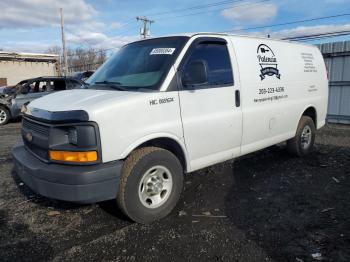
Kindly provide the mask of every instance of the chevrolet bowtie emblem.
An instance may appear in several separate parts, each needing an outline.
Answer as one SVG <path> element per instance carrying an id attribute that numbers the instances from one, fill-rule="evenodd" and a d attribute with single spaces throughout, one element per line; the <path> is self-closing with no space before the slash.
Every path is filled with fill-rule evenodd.
<path id="1" fill-rule="evenodd" d="M 29 133 L 26 133 L 25 137 L 28 142 L 32 142 L 33 138 L 32 133 L 28 132 Z"/>

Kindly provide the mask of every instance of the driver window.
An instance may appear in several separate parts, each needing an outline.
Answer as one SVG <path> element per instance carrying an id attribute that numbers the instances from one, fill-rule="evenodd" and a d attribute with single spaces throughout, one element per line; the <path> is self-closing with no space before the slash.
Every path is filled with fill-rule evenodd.
<path id="1" fill-rule="evenodd" d="M 192 52 L 190 57 L 186 64 L 188 65 L 192 62 L 198 61 L 202 61 L 206 64 L 207 74 L 208 79 L 207 84 L 198 86 L 197 85 L 196 89 L 217 87 L 224 86 L 233 85 L 233 76 L 230 58 L 227 48 L 226 43 L 216 42 L 204 42 L 198 44 L 194 47 L 194 51 Z"/>

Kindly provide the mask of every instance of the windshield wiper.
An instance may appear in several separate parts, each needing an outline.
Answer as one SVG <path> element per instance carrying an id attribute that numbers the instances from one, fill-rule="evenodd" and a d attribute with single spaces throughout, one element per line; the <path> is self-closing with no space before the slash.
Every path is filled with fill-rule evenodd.
<path id="1" fill-rule="evenodd" d="M 111 88 L 123 91 L 127 90 L 121 86 L 123 85 L 119 82 L 103 81 L 99 81 L 101 82 L 94 82 L 94 84 L 101 85 L 101 84 L 111 87 Z"/>

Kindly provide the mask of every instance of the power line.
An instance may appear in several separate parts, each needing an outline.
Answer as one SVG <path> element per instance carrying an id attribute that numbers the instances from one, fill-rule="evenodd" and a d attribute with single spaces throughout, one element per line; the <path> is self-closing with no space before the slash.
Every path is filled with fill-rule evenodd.
<path id="1" fill-rule="evenodd" d="M 330 16 L 318 17 L 309 19 L 299 20 L 282 23 L 266 25 L 267 26 L 261 26 L 245 28 L 238 30 L 232 30 L 220 31 L 223 32 L 233 32 L 253 30 L 258 29 L 269 28 L 288 25 L 316 21 L 342 17 L 350 16 L 349 12 L 344 14 L 339 14 Z M 242 2 L 245 0 L 238 0 L 234 1 L 222 1 L 209 4 L 193 6 L 187 8 L 177 9 L 170 11 L 158 13 L 153 13 L 153 15 L 162 15 L 171 13 L 176 12 L 200 9 L 207 7 L 222 5 L 237 2 Z M 159 19 L 163 20 L 196 15 L 197 15 L 209 12 L 213 12 L 223 10 L 228 8 L 221 9 L 209 10 L 193 13 L 187 14 L 182 15 L 159 18 Z M 235 8 L 241 6 L 245 6 L 249 7 L 264 2 L 271 1 L 269 0 L 264 0 L 251 3 L 253 2 L 248 2 L 240 4 L 237 4 L 229 8 Z M 95 52 L 107 51 L 117 49 L 119 48 L 117 47 L 114 48 L 102 49 Z M 135 26 L 125 31 L 120 33 L 126 33 L 139 26 Z M 119 37 L 117 36 L 123 37 L 123 35 L 117 35 L 112 37 Z M 127 23 L 131 25 L 131 22 Z"/>
<path id="2" fill-rule="evenodd" d="M 138 23 L 137 25 L 133 26 L 134 27 L 129 28 L 126 30 L 124 30 L 118 33 L 119 34 L 114 36 L 123 36 L 120 34 L 124 34 L 131 31 L 132 30 L 139 27 Z M 135 23 L 137 23 L 136 20 Z"/>
<path id="3" fill-rule="evenodd" d="M 244 0 L 228 0 L 224 1 L 221 1 L 208 4 L 199 5 L 188 7 L 189 8 L 174 9 L 170 11 L 146 14 L 149 16 L 153 16 L 151 17 L 157 16 L 161 16 L 167 14 L 175 13 L 177 12 L 188 11 L 193 10 L 200 9 L 217 6 L 222 5 L 226 5 L 234 3 L 246 1 Z M 136 22 L 133 18 L 129 18 L 131 19 L 126 20 L 120 28 L 114 29 L 115 30 L 119 30 L 124 28 L 131 24 L 136 23 Z M 112 29 L 109 30 L 104 32 L 105 33 L 109 33 L 114 30 Z"/>
<path id="4" fill-rule="evenodd" d="M 154 13 L 150 13 L 146 15 L 151 16 L 153 17 L 156 16 L 161 16 L 166 14 L 170 14 L 180 12 L 184 12 L 212 7 L 223 5 L 228 5 L 234 3 L 243 2 L 247 0 L 227 0 L 225 1 L 221 1 L 208 4 L 198 5 L 185 8 L 177 9 L 173 9 L 169 11 Z M 228 8 L 222 8 L 224 9 L 214 10 L 210 10 L 198 13 L 181 15 L 168 18 L 164 18 L 167 19 L 176 18 L 178 17 L 194 15 L 204 13 L 210 12 L 223 10 Z M 135 23 L 134 19 L 129 18 L 131 19 L 126 20 L 126 24 L 115 30 L 119 30 L 130 24 Z M 109 30 L 105 32 L 110 32 L 113 30 Z M 249 2 L 245 3 L 248 4 L 252 4 Z M 264 0 L 267 1 L 271 1 L 269 0 Z"/>
<path id="5" fill-rule="evenodd" d="M 197 15 L 205 13 L 215 12 L 220 11 L 227 9 L 227 7 L 224 8 L 208 10 L 194 13 L 193 13 L 181 15 L 176 16 L 172 16 L 163 18 L 159 18 L 156 20 L 165 20 L 184 17 L 190 16 Z M 245 6 L 248 7 L 255 6 L 259 4 L 264 2 L 268 2 L 272 0 L 260 0 L 262 1 L 252 2 L 248 2 L 240 4 L 237 4 L 230 7 L 229 9 L 233 9 L 237 7 Z"/>
<path id="6" fill-rule="evenodd" d="M 119 28 L 111 29 L 108 30 L 103 32 L 105 34 L 107 34 L 113 31 L 119 31 L 119 30 L 128 28 L 131 24 L 133 24 L 137 23 L 137 20 L 136 22 L 133 18 L 132 21 L 128 22 L 120 23 L 122 24 Z M 119 32 L 119 34 L 123 33 L 123 31 L 121 32 Z M 130 18 L 129 20 L 126 21 L 128 21 L 131 20 Z"/>
<path id="7" fill-rule="evenodd" d="M 227 8 L 212 10 L 208 10 L 200 12 L 187 14 L 178 16 L 173 16 L 165 18 L 159 18 L 162 20 L 177 18 L 182 17 L 188 16 L 197 15 L 205 13 L 218 11 L 226 9 Z M 231 7 L 230 8 L 230 9 L 242 6 L 244 6 L 248 7 L 256 5 L 263 2 L 267 2 L 271 0 L 260 0 L 262 1 L 252 2 L 247 2 L 242 4 L 238 4 Z M 103 51 L 107 51 L 115 49 L 118 49 L 118 47 L 114 47 L 116 48 L 103 49 Z M 245 0 L 237 0 L 235 1 L 223 1 L 226 2 L 241 2 Z M 209 4 L 206 5 L 205 6 L 212 5 L 220 3 L 222 3 L 223 2 L 219 2 L 215 3 Z M 134 27 L 130 29 L 127 31 L 131 31 Z M 122 35 L 118 35 L 116 36 L 113 37 L 121 36 L 122 38 Z M 201 5 L 202 6 L 204 6 L 205 5 Z"/>
<path id="8" fill-rule="evenodd" d="M 178 9 L 174 9 L 170 11 L 155 13 L 147 14 L 150 16 L 160 16 L 166 14 L 170 14 L 176 12 L 188 11 L 193 10 L 206 8 L 215 6 L 224 5 L 230 4 L 238 2 L 242 2 L 246 0 L 228 0 L 230 1 L 225 0 L 227 1 L 214 2 L 214 3 L 199 5 L 189 7 L 185 8 Z"/>
<path id="9" fill-rule="evenodd" d="M 344 13 L 346 14 L 341 14 L 329 16 L 320 17 L 302 20 L 299 20 L 282 23 L 276 24 L 272 24 L 270 25 L 253 27 L 245 28 L 238 30 L 232 30 L 220 31 L 223 32 L 235 32 L 252 30 L 268 28 L 282 26 L 294 24 L 303 23 L 307 22 L 324 20 L 334 18 L 342 17 L 346 16 L 350 16 L 350 13 Z"/>
<path id="10" fill-rule="evenodd" d="M 349 35 L 350 34 L 350 30 L 345 30 L 341 31 L 337 31 L 321 33 L 316 34 L 304 35 L 292 37 L 283 38 L 283 40 L 298 41 L 309 40 L 313 40 L 325 38 L 330 37 L 336 37 L 340 36 Z"/>
<path id="11" fill-rule="evenodd" d="M 179 16 L 173 16 L 165 18 L 158 18 L 161 20 L 171 19 L 176 18 L 190 16 L 197 15 L 210 12 L 214 12 L 223 10 L 228 8 L 220 8 L 222 9 L 209 10 L 193 13 L 181 15 Z M 248 2 L 240 4 L 237 4 L 229 8 L 231 9 L 242 6 L 249 7 L 254 6 L 260 3 L 271 1 L 269 0 L 259 0 L 261 1 L 253 2 Z M 217 5 L 220 3 L 221 4 L 225 3 L 240 2 L 246 1 L 244 0 L 238 0 L 232 1 L 223 1 L 205 5 L 195 6 L 186 9 L 192 9 L 202 7 L 200 8 Z M 178 9 L 176 10 L 179 11 L 180 9 Z M 182 10 L 184 10 L 185 9 L 181 9 Z M 169 10 L 168 14 L 170 12 Z M 163 14 L 166 12 L 162 13 Z"/>
<path id="12" fill-rule="evenodd" d="M 170 10 L 168 11 L 153 13 L 147 13 L 146 12 L 147 16 L 152 16 L 152 17 L 156 16 L 160 16 L 162 15 L 175 13 L 184 11 L 184 12 L 193 10 L 206 8 L 215 6 L 232 4 L 233 3 L 247 1 L 245 0 L 225 0 L 227 1 L 212 2 L 214 3 L 198 5 L 185 8 L 175 9 Z M 125 21 L 129 24 L 135 22 L 133 18 L 131 18 Z"/>

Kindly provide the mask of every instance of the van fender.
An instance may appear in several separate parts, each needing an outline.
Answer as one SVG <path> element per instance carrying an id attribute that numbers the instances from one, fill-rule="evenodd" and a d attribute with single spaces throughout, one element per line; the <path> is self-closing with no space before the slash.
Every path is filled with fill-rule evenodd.
<path id="1" fill-rule="evenodd" d="M 311 107 L 315 109 L 316 115 L 316 122 L 318 122 L 317 119 L 317 109 L 315 105 L 313 104 L 308 104 L 308 106 L 307 104 L 299 114 L 298 122 L 296 123 L 295 130 L 295 134 L 294 134 L 295 136 L 298 126 L 300 120 L 303 115 L 303 114 L 307 109 Z M 317 126 L 315 124 L 315 126 L 317 130 Z"/>
<path id="2" fill-rule="evenodd" d="M 122 153 L 120 159 L 124 159 L 133 151 L 141 145 L 145 143 L 154 139 L 165 138 L 171 139 L 177 143 L 181 148 L 184 154 L 186 162 L 186 171 L 189 172 L 190 170 L 190 161 L 186 147 L 184 143 L 183 139 L 181 139 L 177 136 L 173 134 L 169 133 L 153 133 L 142 137 L 136 140 L 127 147 Z"/>

